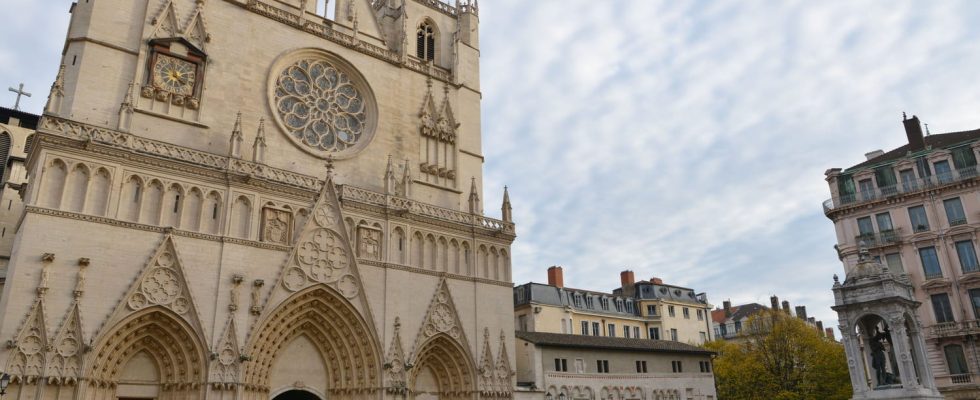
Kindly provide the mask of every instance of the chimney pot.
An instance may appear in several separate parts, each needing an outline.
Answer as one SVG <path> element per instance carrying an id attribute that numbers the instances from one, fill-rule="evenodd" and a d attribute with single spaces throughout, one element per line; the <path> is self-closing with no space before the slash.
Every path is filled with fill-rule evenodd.
<path id="1" fill-rule="evenodd" d="M 656 277 L 652 277 L 650 281 L 655 284 L 663 284 L 663 280 L 660 278 Z"/>
<path id="2" fill-rule="evenodd" d="M 547 269 L 548 283 L 550 286 L 554 286 L 558 288 L 563 288 L 563 270 L 561 266 L 553 266 Z"/>
<path id="3" fill-rule="evenodd" d="M 824 332 L 823 322 L 821 321 L 816 321 L 816 326 L 818 330 L 818 332 Z"/>
<path id="4" fill-rule="evenodd" d="M 833 328 L 829 327 L 825 329 L 826 337 L 827 337 L 833 340 L 836 340 L 834 334 Z"/>
<path id="5" fill-rule="evenodd" d="M 621 279 L 621 287 L 623 295 L 627 297 L 633 297 L 635 294 L 635 275 L 633 271 L 629 270 L 625 270 L 620 273 Z"/>
<path id="6" fill-rule="evenodd" d="M 806 310 L 805 306 L 797 306 L 795 307 L 796 315 L 797 317 L 805 321 L 807 320 Z"/>
<path id="7" fill-rule="evenodd" d="M 922 127 L 917 116 L 913 115 L 913 117 L 909 119 L 903 119 L 903 123 L 907 136 L 910 151 L 919 151 L 925 149 L 924 137 Z"/>

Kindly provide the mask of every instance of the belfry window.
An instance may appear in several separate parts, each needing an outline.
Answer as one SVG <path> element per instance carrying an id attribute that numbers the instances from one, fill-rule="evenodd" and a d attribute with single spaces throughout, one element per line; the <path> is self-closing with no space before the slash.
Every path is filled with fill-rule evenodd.
<path id="1" fill-rule="evenodd" d="M 435 32 L 431 23 L 427 22 L 424 22 L 419 25 L 417 32 L 417 50 L 416 55 L 419 59 L 431 61 L 435 60 Z"/>

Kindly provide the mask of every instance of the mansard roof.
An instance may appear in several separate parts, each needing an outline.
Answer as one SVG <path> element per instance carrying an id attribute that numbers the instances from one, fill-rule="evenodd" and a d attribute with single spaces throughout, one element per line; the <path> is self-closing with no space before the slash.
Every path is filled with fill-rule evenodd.
<path id="1" fill-rule="evenodd" d="M 712 355 L 716 353 L 704 348 L 674 341 L 643 339 L 632 339 L 594 336 L 552 333 L 517 331 L 514 335 L 518 338 L 540 346 L 587 349 L 622 350 L 634 352 L 677 353 Z"/>
<path id="2" fill-rule="evenodd" d="M 945 149 L 969 142 L 980 140 L 980 129 L 974 130 L 945 133 L 925 136 L 923 137 L 927 150 L 923 152 L 918 152 L 923 154 L 936 149 Z M 857 170 L 880 165 L 899 160 L 911 155 L 909 152 L 910 146 L 908 143 L 871 159 L 847 168 L 844 172 L 852 172 Z"/>

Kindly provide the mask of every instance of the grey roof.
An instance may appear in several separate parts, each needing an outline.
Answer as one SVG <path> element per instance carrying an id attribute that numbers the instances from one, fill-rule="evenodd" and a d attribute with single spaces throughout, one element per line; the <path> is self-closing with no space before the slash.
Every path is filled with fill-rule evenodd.
<path id="1" fill-rule="evenodd" d="M 644 339 L 633 339 L 552 333 L 516 331 L 515 336 L 520 339 L 542 346 L 573 348 L 606 349 L 617 350 L 655 352 L 701 354 L 711 355 L 716 353 L 703 348 L 679 342 L 671 341 Z"/>
<path id="2" fill-rule="evenodd" d="M 925 136 L 923 139 L 927 148 L 938 149 L 950 148 L 962 143 L 975 141 L 980 139 L 980 129 L 975 130 L 946 133 Z M 868 167 L 879 165 L 899 160 L 909 156 L 910 145 L 906 144 L 876 157 L 847 168 L 844 172 L 849 173 Z"/>

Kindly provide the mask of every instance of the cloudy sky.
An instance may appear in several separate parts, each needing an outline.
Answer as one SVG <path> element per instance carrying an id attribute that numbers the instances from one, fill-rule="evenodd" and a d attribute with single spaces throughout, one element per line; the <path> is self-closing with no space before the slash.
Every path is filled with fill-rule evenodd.
<path id="1" fill-rule="evenodd" d="M 486 210 L 496 216 L 503 184 L 510 186 L 519 236 L 514 246 L 514 282 L 544 281 L 546 266 L 563 265 L 568 286 L 607 290 L 619 285 L 618 272 L 629 267 L 641 278 L 657 277 L 706 292 L 716 305 L 723 301 L 767 303 L 771 294 L 808 307 L 808 313 L 833 325 L 831 275 L 843 272 L 832 247 L 835 242 L 832 223 L 823 216 L 821 202 L 830 196 L 822 172 L 860 162 L 867 151 L 897 147 L 905 141 L 900 113 L 918 114 L 934 133 L 980 128 L 980 3 L 968 1 L 822 1 L 484 0 L 481 4 L 481 31 L 484 152 L 486 156 Z M 0 26 L 0 88 L 23 82 L 34 95 L 21 104 L 26 111 L 40 112 L 56 69 L 68 21 L 68 0 L 3 0 L 3 9 L 18 11 Z M 11 106 L 14 94 L 4 91 L 0 104 Z"/>

